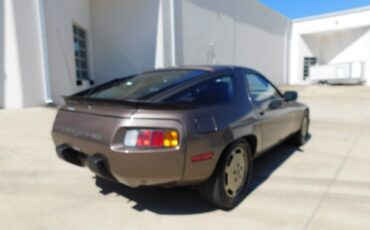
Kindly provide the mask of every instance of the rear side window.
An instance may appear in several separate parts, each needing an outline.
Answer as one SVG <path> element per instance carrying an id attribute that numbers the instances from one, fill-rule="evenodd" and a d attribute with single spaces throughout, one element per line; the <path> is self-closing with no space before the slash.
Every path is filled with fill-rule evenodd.
<path id="1" fill-rule="evenodd" d="M 202 105 L 210 105 L 225 104 L 231 102 L 234 97 L 235 93 L 235 89 L 233 80 L 232 76 L 224 76 L 222 77 L 216 78 L 199 84 L 191 87 L 163 101 L 165 102 L 176 103 L 188 103 Z"/>

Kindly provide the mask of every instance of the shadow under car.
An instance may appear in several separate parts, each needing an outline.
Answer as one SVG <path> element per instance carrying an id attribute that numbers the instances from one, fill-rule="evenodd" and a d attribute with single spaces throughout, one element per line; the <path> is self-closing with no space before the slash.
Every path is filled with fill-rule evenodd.
<path id="1" fill-rule="evenodd" d="M 113 193 L 126 198 L 136 203 L 133 207 L 134 210 L 141 211 L 148 210 L 155 213 L 165 215 L 182 215 L 199 214 L 218 210 L 218 209 L 202 200 L 194 187 L 177 187 L 173 188 L 153 187 L 132 188 L 96 177 L 96 185 L 101 189 L 100 193 L 104 195 L 112 194 Z M 287 143 L 284 143 L 272 149 L 255 160 L 253 166 L 253 175 L 249 190 L 249 194 L 255 190 L 270 177 L 270 175 L 295 153 L 302 152 L 302 150 Z"/>

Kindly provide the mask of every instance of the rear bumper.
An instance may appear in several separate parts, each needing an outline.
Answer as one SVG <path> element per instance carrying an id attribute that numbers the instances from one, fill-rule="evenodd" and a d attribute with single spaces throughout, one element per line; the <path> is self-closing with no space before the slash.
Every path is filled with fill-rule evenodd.
<path id="1" fill-rule="evenodd" d="M 124 168 L 118 168 L 105 154 L 97 153 L 91 155 L 84 153 L 73 148 L 66 144 L 56 147 L 58 157 L 67 162 L 80 167 L 87 167 L 98 176 L 107 180 L 121 183 L 133 188 L 143 186 L 166 185 L 176 185 L 180 183 L 181 179 L 180 174 L 173 170 L 174 165 L 164 165 L 157 167 L 161 162 L 165 161 L 168 156 L 157 156 L 151 159 L 152 163 L 151 166 L 146 163 L 135 167 L 124 167 L 128 164 L 122 164 L 122 162 L 133 162 L 130 156 L 124 156 L 117 162 Z M 130 165 L 137 165 L 142 160 L 134 160 L 137 162 Z M 143 160 L 148 161 L 144 158 Z"/>
<path id="2" fill-rule="evenodd" d="M 181 139 L 181 146 L 175 149 L 148 151 L 128 151 L 122 148 L 122 141 L 124 130 L 130 127 L 141 128 L 139 127 L 166 128 L 177 129 L 180 133 L 184 133 L 183 127 L 178 121 L 172 120 L 161 120 L 133 119 L 109 117 L 99 115 L 64 111 L 60 110 L 54 124 L 52 135 L 59 157 L 66 161 L 79 166 L 86 166 L 99 176 L 114 180 L 131 187 L 148 186 L 168 184 L 177 184 L 182 181 L 184 175 L 185 153 L 185 140 Z"/>
<path id="3" fill-rule="evenodd" d="M 86 159 L 86 155 L 82 154 L 82 153 L 77 151 L 73 149 L 67 145 L 61 145 L 56 148 L 56 151 L 59 158 L 74 165 L 82 167 L 85 166 Z"/>
<path id="4" fill-rule="evenodd" d="M 59 158 L 67 162 L 81 167 L 88 166 L 88 168 L 98 176 L 111 181 L 116 182 L 118 182 L 117 181 L 111 173 L 110 174 L 107 158 L 100 154 L 97 154 L 92 156 L 88 156 L 83 153 L 76 150 L 67 145 L 62 145 L 56 148 L 57 152 Z"/>

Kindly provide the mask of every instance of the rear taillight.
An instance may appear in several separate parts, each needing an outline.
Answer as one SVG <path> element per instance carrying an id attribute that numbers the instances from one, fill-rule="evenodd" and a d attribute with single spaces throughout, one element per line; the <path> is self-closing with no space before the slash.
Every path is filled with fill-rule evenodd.
<path id="1" fill-rule="evenodd" d="M 134 130 L 130 130 L 126 131 L 124 139 L 124 144 L 126 147 L 139 148 L 174 148 L 179 146 L 179 135 L 178 131 L 174 130 L 151 129 L 136 129 Z"/>

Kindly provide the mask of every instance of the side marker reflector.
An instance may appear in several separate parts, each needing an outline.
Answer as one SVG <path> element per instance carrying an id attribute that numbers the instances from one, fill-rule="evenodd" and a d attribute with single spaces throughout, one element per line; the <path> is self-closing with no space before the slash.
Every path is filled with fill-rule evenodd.
<path id="1" fill-rule="evenodd" d="M 211 153 L 207 153 L 193 156 L 192 158 L 192 162 L 194 163 L 203 161 L 210 160 L 213 158 L 214 154 L 215 153 L 209 152 Z"/>

